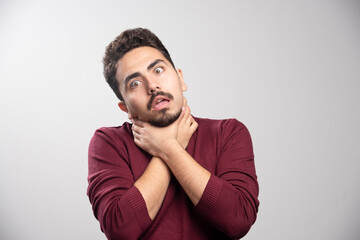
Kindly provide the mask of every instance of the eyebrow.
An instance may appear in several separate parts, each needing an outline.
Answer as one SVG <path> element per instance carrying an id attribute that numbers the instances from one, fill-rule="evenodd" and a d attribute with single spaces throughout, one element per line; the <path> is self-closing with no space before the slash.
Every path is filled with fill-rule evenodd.
<path id="1" fill-rule="evenodd" d="M 126 77 L 124 81 L 124 83 L 126 86 L 128 82 L 132 79 L 137 77 L 141 75 L 140 72 L 136 72 Z M 147 67 L 147 71 L 151 70 L 154 66 L 161 62 L 164 63 L 165 63 L 165 61 L 160 59 L 156 59 L 155 61 L 148 65 L 150 66 Z"/>
<path id="2" fill-rule="evenodd" d="M 165 63 L 164 61 L 160 59 L 156 59 L 155 61 L 150 64 L 147 68 L 148 72 L 150 70 L 156 65 L 160 62 Z"/>
<path id="3" fill-rule="evenodd" d="M 126 77 L 124 81 L 124 85 L 128 85 L 127 84 L 130 80 L 139 76 L 140 76 L 140 73 L 138 72 L 136 72 Z"/>

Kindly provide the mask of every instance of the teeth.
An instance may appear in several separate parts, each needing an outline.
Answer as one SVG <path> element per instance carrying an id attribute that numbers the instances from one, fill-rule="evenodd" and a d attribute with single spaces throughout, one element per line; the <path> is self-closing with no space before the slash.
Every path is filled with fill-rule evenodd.
<path id="1" fill-rule="evenodd" d="M 162 99 L 160 99 L 156 102 L 158 103 L 164 100 Z"/>

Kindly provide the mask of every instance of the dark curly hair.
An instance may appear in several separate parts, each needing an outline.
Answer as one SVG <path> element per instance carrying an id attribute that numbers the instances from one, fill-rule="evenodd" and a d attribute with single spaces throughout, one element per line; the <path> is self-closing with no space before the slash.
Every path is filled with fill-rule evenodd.
<path id="1" fill-rule="evenodd" d="M 116 63 L 128 52 L 136 48 L 144 46 L 152 47 L 160 51 L 163 55 L 172 65 L 175 70 L 175 66 L 172 61 L 169 53 L 160 40 L 157 36 L 148 29 L 140 28 L 133 29 L 129 29 L 123 32 L 110 43 L 106 48 L 105 54 L 103 58 L 104 70 L 104 75 L 107 82 L 110 86 L 118 98 L 122 101 L 124 101 L 119 89 L 119 83 L 116 79 Z"/>

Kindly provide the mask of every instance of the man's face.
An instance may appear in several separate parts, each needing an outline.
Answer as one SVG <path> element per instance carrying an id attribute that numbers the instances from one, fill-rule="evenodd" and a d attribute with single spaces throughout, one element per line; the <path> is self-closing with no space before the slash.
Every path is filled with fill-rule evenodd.
<path id="1" fill-rule="evenodd" d="M 116 64 L 117 69 L 116 78 L 119 83 L 119 89 L 125 101 L 119 103 L 120 108 L 128 113 L 130 118 L 137 118 L 143 121 L 149 122 L 156 126 L 167 126 L 176 120 L 180 115 L 183 104 L 183 93 L 187 88 L 183 80 L 182 73 L 179 69 L 176 71 L 168 60 L 163 56 L 161 52 L 154 48 L 148 47 L 140 47 L 132 50 L 125 54 Z"/>

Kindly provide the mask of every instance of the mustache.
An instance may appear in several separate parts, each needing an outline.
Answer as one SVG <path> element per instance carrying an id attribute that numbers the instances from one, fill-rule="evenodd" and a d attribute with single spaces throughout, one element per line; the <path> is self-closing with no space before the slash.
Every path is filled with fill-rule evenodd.
<path id="1" fill-rule="evenodd" d="M 171 100 L 175 99 L 174 98 L 172 94 L 163 92 L 162 91 L 158 91 L 158 92 L 152 94 L 152 95 L 147 105 L 147 109 L 150 110 L 152 105 L 155 98 L 156 97 L 160 95 L 161 95 L 165 96 Z"/>

